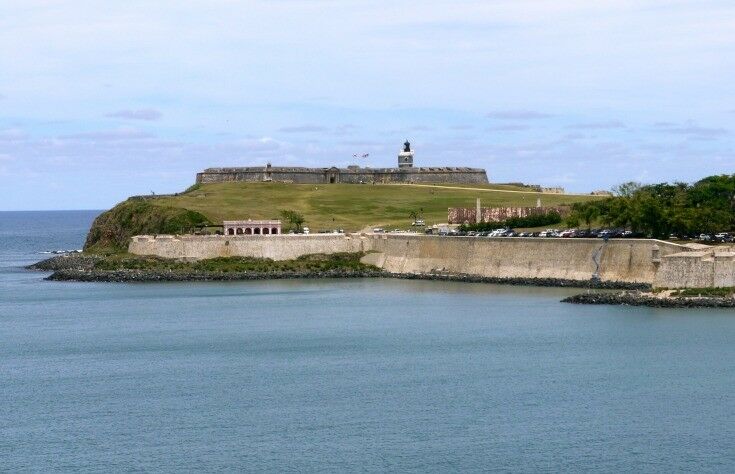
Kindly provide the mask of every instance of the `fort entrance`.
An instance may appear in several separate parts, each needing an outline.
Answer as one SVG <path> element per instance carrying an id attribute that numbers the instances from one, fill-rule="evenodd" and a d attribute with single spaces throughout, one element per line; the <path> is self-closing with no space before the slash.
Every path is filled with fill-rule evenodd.
<path id="1" fill-rule="evenodd" d="M 326 181 L 331 184 L 334 184 L 339 182 L 340 169 L 333 167 L 328 169 L 326 173 L 327 177 Z"/>

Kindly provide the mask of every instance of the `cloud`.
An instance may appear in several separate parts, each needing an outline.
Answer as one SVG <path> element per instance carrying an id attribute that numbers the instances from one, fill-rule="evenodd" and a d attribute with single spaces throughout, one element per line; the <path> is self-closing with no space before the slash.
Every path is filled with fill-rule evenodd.
<path id="1" fill-rule="evenodd" d="M 18 128 L 9 128 L 0 130 L 0 141 L 16 141 L 25 139 L 28 135 L 22 129 Z"/>
<path id="2" fill-rule="evenodd" d="M 552 117 L 553 115 L 536 111 L 522 110 L 506 110 L 504 111 L 495 111 L 485 114 L 487 118 L 502 120 L 534 120 L 548 118 Z"/>
<path id="3" fill-rule="evenodd" d="M 134 109 L 136 110 L 129 109 L 121 110 L 107 114 L 106 117 L 115 118 L 119 118 L 129 120 L 134 120 L 155 121 L 160 119 L 163 114 L 158 110 L 150 108 L 144 109 Z"/>
<path id="4" fill-rule="evenodd" d="M 349 124 L 338 125 L 340 126 L 335 127 L 334 132 L 333 130 L 334 135 L 338 135 L 338 136 L 350 134 L 355 132 L 358 128 L 356 125 L 347 123 Z"/>
<path id="5" fill-rule="evenodd" d="M 489 127 L 484 130 L 491 132 L 503 132 L 522 131 L 530 129 L 531 127 L 521 124 L 510 124 L 506 125 L 502 125 Z"/>
<path id="6" fill-rule="evenodd" d="M 113 130 L 108 130 L 89 132 L 85 132 L 60 136 L 59 138 L 63 140 L 99 141 L 117 141 L 140 140 L 155 138 L 155 136 L 147 132 L 131 128 L 121 128 Z"/>
<path id="7" fill-rule="evenodd" d="M 730 133 L 727 129 L 721 128 L 708 127 L 698 126 L 695 122 L 689 121 L 683 124 L 678 124 L 670 122 L 658 122 L 654 124 L 654 128 L 660 132 L 684 136 L 688 138 L 704 140 L 713 140 L 727 135 Z"/>
<path id="8" fill-rule="evenodd" d="M 581 133 L 569 133 L 571 134 L 566 134 L 563 138 L 564 141 L 572 141 L 584 139 L 586 138 L 586 135 L 585 135 Z"/>
<path id="9" fill-rule="evenodd" d="M 278 131 L 282 133 L 309 133 L 322 132 L 327 131 L 327 128 L 322 126 L 314 125 L 307 124 L 307 125 L 294 126 L 284 127 L 280 128 Z"/>
<path id="10" fill-rule="evenodd" d="M 622 122 L 615 120 L 609 120 L 611 121 L 591 122 L 575 124 L 566 127 L 571 129 L 588 130 L 615 129 L 622 129 L 626 127 Z"/>
<path id="11" fill-rule="evenodd" d="M 245 152 L 272 152 L 282 149 L 282 143 L 270 137 L 265 136 L 258 138 L 250 138 L 239 140 L 234 143 L 235 147 L 240 151 Z"/>

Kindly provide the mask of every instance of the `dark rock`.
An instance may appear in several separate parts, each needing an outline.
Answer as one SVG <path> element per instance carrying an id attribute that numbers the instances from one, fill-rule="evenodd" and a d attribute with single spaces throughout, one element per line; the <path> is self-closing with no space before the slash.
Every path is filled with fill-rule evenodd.
<path id="1" fill-rule="evenodd" d="M 735 307 L 735 298 L 729 297 L 657 297 L 639 292 L 590 292 L 592 293 L 579 294 L 563 299 L 562 302 L 576 304 L 609 305 L 620 305 L 674 308 L 715 307 L 727 308 L 731 307 Z"/>
<path id="2" fill-rule="evenodd" d="M 73 253 L 55 256 L 25 267 L 30 270 L 49 271 L 55 271 L 69 269 L 89 270 L 93 268 L 95 264 L 103 258 L 101 257 L 93 255 Z"/>

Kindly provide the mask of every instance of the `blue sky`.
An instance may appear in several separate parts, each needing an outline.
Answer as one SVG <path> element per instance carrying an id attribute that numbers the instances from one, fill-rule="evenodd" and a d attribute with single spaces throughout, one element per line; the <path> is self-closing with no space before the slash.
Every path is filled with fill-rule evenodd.
<path id="1" fill-rule="evenodd" d="M 711 174 L 735 172 L 735 5 L 732 1 L 580 0 L 528 1 L 397 0 L 139 1 L 25 0 L 0 4 L 0 210 L 106 208 L 132 194 L 179 191 L 192 184 L 195 172 L 210 166 L 281 165 L 327 166 L 352 164 L 354 152 L 371 154 L 361 165 L 390 166 L 406 137 L 414 144 L 417 165 L 484 166 L 493 182 L 523 181 L 583 192 L 611 187 L 623 181 L 692 181 Z"/>

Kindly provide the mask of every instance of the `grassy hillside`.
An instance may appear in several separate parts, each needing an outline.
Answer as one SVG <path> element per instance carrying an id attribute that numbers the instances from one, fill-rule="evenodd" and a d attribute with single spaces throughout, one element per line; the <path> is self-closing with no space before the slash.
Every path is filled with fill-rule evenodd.
<path id="1" fill-rule="evenodd" d="M 207 217 L 197 212 L 179 207 L 166 206 L 152 200 L 138 200 L 130 199 L 105 212 L 96 218 L 88 234 L 84 247 L 85 251 L 96 253 L 105 253 L 125 251 L 131 236 L 143 234 L 159 234 L 187 232 L 197 227 L 208 223 Z"/>
<path id="2" fill-rule="evenodd" d="M 537 198 L 541 198 L 543 205 L 570 204 L 597 198 L 590 196 L 541 194 L 505 185 L 501 189 L 491 186 L 472 187 L 444 185 L 431 186 L 423 185 L 373 185 L 337 184 L 309 185 L 274 183 L 251 183 L 234 182 L 202 185 L 178 196 L 164 197 L 149 201 L 155 205 L 186 209 L 199 212 L 214 223 L 232 219 L 261 219 L 278 218 L 280 209 L 296 210 L 305 216 L 307 225 L 313 230 L 341 228 L 354 231 L 373 226 L 392 228 L 408 228 L 411 222 L 409 212 L 423 210 L 423 217 L 428 225 L 447 221 L 447 208 L 452 207 L 474 207 L 476 198 L 482 198 L 482 206 L 535 206 Z"/>

